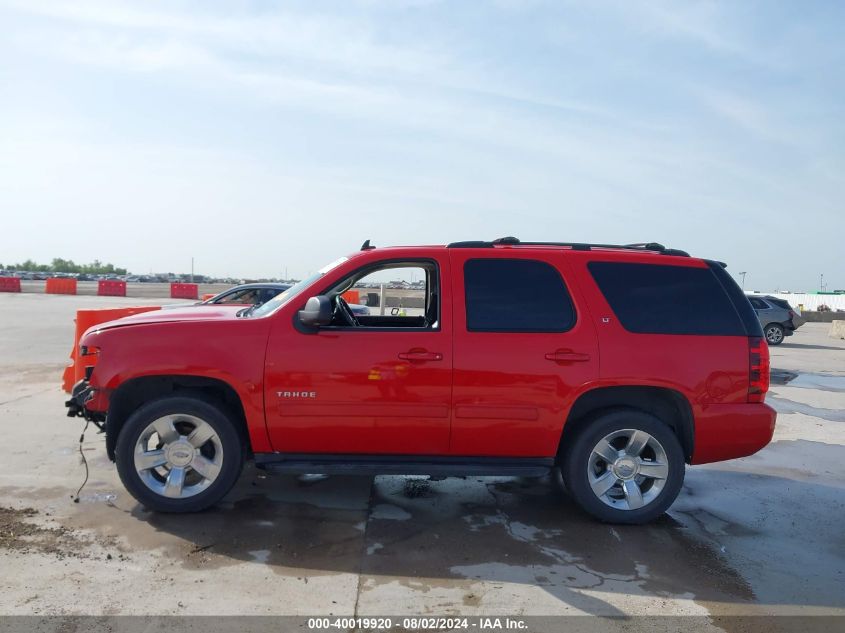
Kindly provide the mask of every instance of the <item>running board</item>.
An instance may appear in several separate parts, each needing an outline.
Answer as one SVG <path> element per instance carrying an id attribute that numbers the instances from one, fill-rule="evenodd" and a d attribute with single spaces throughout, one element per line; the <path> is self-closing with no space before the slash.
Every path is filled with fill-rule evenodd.
<path id="1" fill-rule="evenodd" d="M 325 455 L 294 454 L 284 453 L 255 454 L 255 464 L 259 468 L 274 472 L 297 474 L 367 475 L 428 475 L 445 477 L 470 476 L 505 476 L 538 477 L 546 475 L 554 465 L 554 458 L 444 457 L 419 456 Z"/>

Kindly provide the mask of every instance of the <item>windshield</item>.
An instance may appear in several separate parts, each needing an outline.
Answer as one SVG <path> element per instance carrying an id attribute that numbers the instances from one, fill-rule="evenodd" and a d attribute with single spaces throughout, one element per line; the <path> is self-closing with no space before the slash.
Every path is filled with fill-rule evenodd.
<path id="1" fill-rule="evenodd" d="M 299 294 L 306 288 L 337 266 L 348 260 L 348 257 L 342 257 L 328 264 L 315 273 L 298 282 L 277 296 L 249 312 L 249 316 L 260 317 L 270 314 L 291 299 Z"/>

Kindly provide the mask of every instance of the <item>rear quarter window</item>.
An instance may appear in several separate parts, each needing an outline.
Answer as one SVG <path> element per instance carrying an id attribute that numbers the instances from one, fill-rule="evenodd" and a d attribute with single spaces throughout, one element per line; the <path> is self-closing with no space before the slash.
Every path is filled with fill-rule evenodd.
<path id="1" fill-rule="evenodd" d="M 710 268 L 697 268 L 668 265 L 594 261 L 587 264 L 590 272 L 621 325 L 632 333 L 746 336 L 746 330 L 731 300 Z"/>
<path id="2" fill-rule="evenodd" d="M 781 299 L 775 298 L 771 298 L 767 300 L 775 306 L 780 308 L 784 310 L 792 310 L 790 304 L 786 301 Z"/>

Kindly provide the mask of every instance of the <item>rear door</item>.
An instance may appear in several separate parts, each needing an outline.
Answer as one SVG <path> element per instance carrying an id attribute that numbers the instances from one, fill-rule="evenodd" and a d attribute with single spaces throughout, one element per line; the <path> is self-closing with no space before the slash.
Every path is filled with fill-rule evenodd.
<path id="1" fill-rule="evenodd" d="M 450 452 L 455 455 L 534 457 L 547 457 L 555 454 L 565 416 L 574 399 L 576 388 L 598 376 L 598 352 L 594 326 L 580 307 L 584 304 L 567 279 L 563 253 L 552 249 L 524 251 L 509 248 L 506 256 L 498 249 L 451 249 L 454 296 L 454 354 L 453 413 Z"/>

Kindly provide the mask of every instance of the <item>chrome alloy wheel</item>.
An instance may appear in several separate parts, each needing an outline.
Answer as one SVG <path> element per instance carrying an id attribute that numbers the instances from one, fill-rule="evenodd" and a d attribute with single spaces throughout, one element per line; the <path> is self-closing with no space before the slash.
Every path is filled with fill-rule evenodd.
<path id="1" fill-rule="evenodd" d="M 779 344 L 783 340 L 784 336 L 783 330 L 780 326 L 776 326 L 772 325 L 772 326 L 767 327 L 765 334 L 768 343 L 775 345 Z"/>
<path id="2" fill-rule="evenodd" d="M 589 484 L 593 492 L 602 502 L 611 507 L 622 510 L 635 510 L 646 506 L 658 497 L 666 484 L 669 473 L 669 461 L 665 450 L 655 437 L 641 430 L 623 429 L 611 433 L 602 438 L 592 450 L 587 467 Z"/>
<path id="3" fill-rule="evenodd" d="M 198 494 L 210 486 L 218 477 L 223 461 L 222 442 L 212 426 L 200 418 L 191 415 L 173 414 L 156 419 L 140 434 L 134 450 L 134 465 L 139 478 L 150 490 L 159 495 L 175 499 L 185 499 Z"/>

